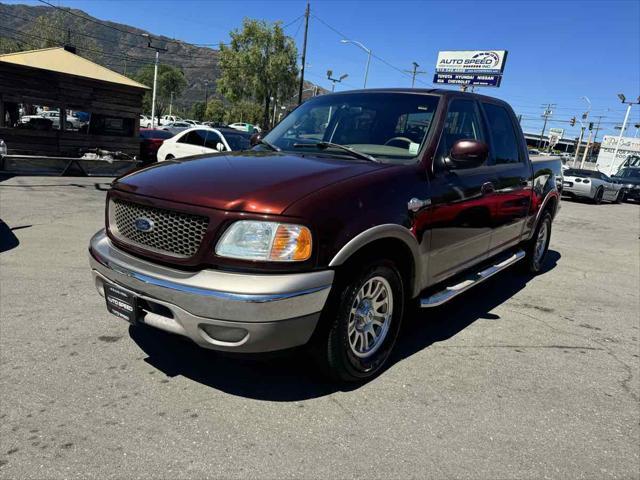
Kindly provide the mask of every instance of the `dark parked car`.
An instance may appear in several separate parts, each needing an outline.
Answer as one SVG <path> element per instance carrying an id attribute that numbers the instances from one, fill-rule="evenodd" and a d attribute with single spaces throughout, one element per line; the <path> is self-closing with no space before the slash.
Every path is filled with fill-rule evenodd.
<path id="1" fill-rule="evenodd" d="M 90 240 L 90 261 L 96 286 L 111 313 L 134 324 L 141 323 L 188 337 L 202 347 L 234 352 L 265 352 L 307 345 L 321 366 L 335 378 L 346 382 L 367 379 L 382 370 L 393 348 L 407 307 L 414 302 L 425 309 L 440 305 L 517 262 L 528 272 L 540 273 L 550 239 L 553 219 L 559 207 L 562 179 L 560 159 L 531 160 L 515 114 L 507 103 L 486 96 L 446 90 L 374 89 L 323 95 L 304 102 L 248 152 L 223 152 L 167 161 L 116 180 L 107 196 L 107 225 Z"/>
<path id="2" fill-rule="evenodd" d="M 172 132 L 156 129 L 146 129 L 142 128 L 139 130 L 140 142 L 140 160 L 145 164 L 151 163 L 157 161 L 157 151 L 165 140 L 173 136 Z"/>
<path id="3" fill-rule="evenodd" d="M 615 176 L 611 177 L 613 181 L 622 185 L 623 198 L 626 200 L 640 201 L 640 167 L 626 167 L 618 171 L 618 172 Z"/>

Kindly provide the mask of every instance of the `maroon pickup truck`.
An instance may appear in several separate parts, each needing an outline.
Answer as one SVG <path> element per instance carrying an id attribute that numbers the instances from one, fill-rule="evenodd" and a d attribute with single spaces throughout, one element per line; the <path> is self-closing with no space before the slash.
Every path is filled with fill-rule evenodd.
<path id="1" fill-rule="evenodd" d="M 90 240 L 90 261 L 95 283 L 111 313 L 134 324 L 141 323 L 188 337 L 202 347 L 236 352 L 266 352 L 306 345 L 333 377 L 348 382 L 370 378 L 383 368 L 396 340 L 405 311 L 414 304 L 426 309 L 441 304 L 517 262 L 530 273 L 539 272 L 549 244 L 552 221 L 558 209 L 562 185 L 560 160 L 530 161 L 523 133 L 511 108 L 503 101 L 480 95 L 444 90 L 383 89 L 338 93 L 313 98 L 296 109 L 250 151 L 192 157 L 164 162 L 115 180 L 107 197 L 106 226 Z"/>

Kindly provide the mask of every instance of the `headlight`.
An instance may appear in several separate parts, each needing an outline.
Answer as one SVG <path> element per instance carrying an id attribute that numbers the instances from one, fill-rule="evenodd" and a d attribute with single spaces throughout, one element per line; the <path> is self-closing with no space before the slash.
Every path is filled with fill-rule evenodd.
<path id="1" fill-rule="evenodd" d="M 237 221 L 226 231 L 218 243 L 215 250 L 216 254 L 223 257 L 268 261 L 303 261 L 310 258 L 312 250 L 312 239 L 310 230 L 305 226 L 273 222 L 251 221 Z"/>

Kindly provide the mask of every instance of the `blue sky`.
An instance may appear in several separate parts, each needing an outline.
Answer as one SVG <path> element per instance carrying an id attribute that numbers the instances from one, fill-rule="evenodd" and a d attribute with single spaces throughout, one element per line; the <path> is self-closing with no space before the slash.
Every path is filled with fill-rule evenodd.
<path id="1" fill-rule="evenodd" d="M 542 104 L 557 103 L 549 126 L 566 128 L 568 137 L 573 138 L 579 133 L 564 122 L 587 109 L 586 95 L 592 102 L 591 116 L 605 115 L 599 138 L 604 134 L 615 134 L 614 125 L 623 121 L 624 109 L 616 95 L 621 92 L 633 100 L 640 95 L 640 1 L 560 1 L 414 1 L 388 0 L 350 1 L 312 0 L 307 59 L 307 79 L 329 88 L 325 72 L 329 67 L 337 74 L 348 73 L 349 77 L 338 89 L 361 88 L 363 80 L 366 56 L 358 47 L 340 44 L 341 36 L 326 26 L 322 21 L 352 39 L 362 42 L 378 56 L 399 69 L 410 69 L 414 60 L 429 74 L 419 76 L 421 86 L 430 86 L 438 50 L 466 50 L 507 49 L 509 55 L 501 88 L 479 89 L 483 93 L 506 99 L 523 118 L 523 129 L 537 133 L 541 127 Z M 290 24 L 286 30 L 302 50 L 303 27 L 301 15 L 305 8 L 306 0 L 269 1 L 141 0 L 49 0 L 55 5 L 79 8 L 98 18 L 130 24 L 160 34 L 195 43 L 214 43 L 228 40 L 228 31 L 239 26 L 245 16 Z M 368 81 L 368 87 L 410 86 L 410 77 L 373 58 Z M 640 106 L 633 106 L 631 123 L 640 123 Z M 10 3 L 41 4 L 34 0 Z M 631 128 L 627 133 L 633 135 L 636 129 Z"/>

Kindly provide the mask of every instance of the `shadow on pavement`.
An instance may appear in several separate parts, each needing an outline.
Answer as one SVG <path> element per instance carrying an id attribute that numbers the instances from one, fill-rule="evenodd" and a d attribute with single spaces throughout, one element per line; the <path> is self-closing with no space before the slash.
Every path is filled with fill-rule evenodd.
<path id="1" fill-rule="evenodd" d="M 183 376 L 199 383 L 231 394 L 256 399 L 274 401 L 297 401 L 324 396 L 334 392 L 357 389 L 361 384 L 347 385 L 332 384 L 321 378 L 304 350 L 297 350 L 276 354 L 247 356 L 227 355 L 200 348 L 186 339 L 149 327 L 142 326 L 129 328 L 129 335 L 148 356 L 145 361 L 170 377 Z M 479 319 L 499 321 L 501 317 L 490 312 L 524 288 L 533 277 L 520 274 L 513 268 L 499 274 L 444 306 L 428 310 L 410 309 L 389 363 L 389 367 L 435 343 L 451 338 Z M 554 269 L 561 257 L 558 252 L 549 249 L 542 274 Z"/>
<path id="2" fill-rule="evenodd" d="M 14 229 L 11 229 L 6 223 L 0 220 L 0 253 L 10 250 L 17 247 L 20 243 L 18 239 L 13 232 Z M 15 229 L 26 228 L 30 226 L 15 227 Z"/>

